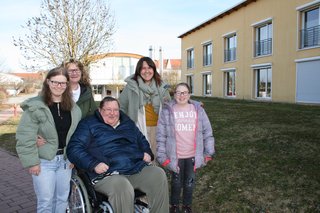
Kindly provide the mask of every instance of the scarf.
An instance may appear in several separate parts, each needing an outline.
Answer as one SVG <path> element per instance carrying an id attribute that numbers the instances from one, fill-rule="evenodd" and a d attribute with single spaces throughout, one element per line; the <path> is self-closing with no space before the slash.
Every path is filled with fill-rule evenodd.
<path id="1" fill-rule="evenodd" d="M 139 89 L 139 98 L 140 96 L 139 105 L 139 109 L 140 109 L 147 104 L 152 104 L 153 107 L 155 112 L 158 114 L 159 112 L 161 101 L 161 100 L 158 87 L 157 88 L 156 83 L 153 78 L 152 81 L 150 85 L 146 84 L 139 75 L 138 77 Z"/>

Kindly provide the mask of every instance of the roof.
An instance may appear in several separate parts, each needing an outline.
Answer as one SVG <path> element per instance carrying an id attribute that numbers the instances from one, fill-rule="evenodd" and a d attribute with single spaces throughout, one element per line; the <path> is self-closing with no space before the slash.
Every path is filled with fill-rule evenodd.
<path id="1" fill-rule="evenodd" d="M 36 72 L 38 73 L 11 73 L 11 74 L 19 77 L 23 79 L 30 79 L 39 80 L 43 80 L 42 73 Z"/>
<path id="2" fill-rule="evenodd" d="M 171 65 L 173 70 L 174 69 L 176 70 L 181 69 L 181 59 L 170 59 Z"/>
<path id="3" fill-rule="evenodd" d="M 164 69 L 168 69 L 168 65 L 170 61 L 171 68 L 169 69 L 174 70 L 181 70 L 181 59 L 163 59 L 163 67 Z M 159 60 L 154 60 L 155 63 L 157 68 L 159 68 L 160 64 L 159 66 Z"/>
<path id="4" fill-rule="evenodd" d="M 219 19 L 223 18 L 223 17 L 228 15 L 235 11 L 236 11 L 244 7 L 253 2 L 255 2 L 258 0 L 243 0 L 243 1 L 239 3 L 230 9 L 227 10 L 222 12 L 210 19 L 204 22 L 188 31 L 184 33 L 179 36 L 178 37 L 178 38 L 182 38 L 196 31 L 201 29 L 210 24 L 213 22 L 217 21 Z"/>
<path id="5" fill-rule="evenodd" d="M 4 73 L 0 73 L 0 83 L 2 84 L 6 84 L 10 83 L 9 84 L 13 83 L 18 84 L 16 83 L 21 83 L 24 81 L 19 77 L 15 76 L 11 74 Z"/>
<path id="6" fill-rule="evenodd" d="M 117 52 L 113 52 L 115 53 L 108 53 L 102 54 L 91 56 L 93 59 L 93 61 L 99 60 L 104 58 L 111 57 L 130 57 L 139 59 L 143 57 L 142 55 L 131 53 Z"/>

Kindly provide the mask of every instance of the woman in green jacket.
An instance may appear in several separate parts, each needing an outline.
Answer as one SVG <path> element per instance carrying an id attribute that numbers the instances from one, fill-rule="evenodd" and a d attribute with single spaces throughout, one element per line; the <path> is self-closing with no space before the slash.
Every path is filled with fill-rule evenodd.
<path id="1" fill-rule="evenodd" d="M 84 69 L 84 65 L 79 61 L 72 59 L 68 61 L 63 63 L 62 66 L 63 66 L 68 70 L 69 78 L 69 82 L 71 90 L 72 96 L 73 101 L 80 107 L 82 114 L 82 118 L 84 118 L 88 116 L 88 115 L 92 115 L 97 108 L 96 104 L 93 97 L 90 81 L 89 73 Z M 39 147 L 45 144 L 46 143 L 46 139 L 42 135 L 38 135 L 37 143 Z"/>
<path id="2" fill-rule="evenodd" d="M 82 118 L 89 116 L 87 115 L 92 115 L 97 108 L 96 104 L 94 100 L 91 87 L 89 74 L 85 69 L 83 64 L 79 61 L 72 59 L 67 62 L 64 63 L 64 66 L 67 68 L 70 80 L 70 85 L 72 93 L 72 97 L 73 99 L 77 104 L 80 108 L 82 113 Z"/>
<path id="3" fill-rule="evenodd" d="M 49 71 L 47 76 L 43 83 L 41 95 L 27 100 L 20 105 L 24 111 L 17 129 L 16 136 L 17 143 L 16 148 L 19 157 L 22 163 L 23 167 L 28 168 L 29 172 L 32 176 L 35 193 L 37 197 L 37 212 L 65 212 L 67 207 L 67 202 L 69 193 L 71 173 L 73 165 L 67 160 L 65 152 L 66 146 L 76 127 L 81 118 L 81 113 L 80 108 L 76 105 L 72 99 L 70 89 L 68 71 L 63 67 L 58 67 Z M 46 143 L 38 148 L 36 143 L 38 134 L 46 138 Z"/>

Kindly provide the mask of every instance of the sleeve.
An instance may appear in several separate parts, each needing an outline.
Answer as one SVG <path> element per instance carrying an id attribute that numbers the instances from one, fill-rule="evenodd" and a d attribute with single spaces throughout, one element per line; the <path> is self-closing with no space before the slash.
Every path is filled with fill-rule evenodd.
<path id="1" fill-rule="evenodd" d="M 36 145 L 36 139 L 39 127 L 39 123 L 34 119 L 32 117 L 32 112 L 28 111 L 26 111 L 22 114 L 16 133 L 16 150 L 23 167 L 29 167 L 34 166 L 40 164 L 40 160 L 38 156 L 38 149 Z"/>
<path id="2" fill-rule="evenodd" d="M 203 117 L 202 121 L 203 125 L 203 131 L 204 149 L 204 156 L 207 157 L 213 156 L 215 152 L 215 139 L 214 139 L 212 127 L 209 119 L 204 109 L 201 107 Z"/>
<path id="3" fill-rule="evenodd" d="M 93 95 L 91 95 L 90 100 L 90 110 L 88 114 L 85 116 L 92 115 L 93 115 L 95 111 L 97 108 L 96 101 L 95 103 Z"/>
<path id="4" fill-rule="evenodd" d="M 133 123 L 135 130 L 137 133 L 137 140 L 139 144 L 139 147 L 141 147 L 142 151 L 149 154 L 151 158 L 151 160 L 154 160 L 154 154 L 153 154 L 149 143 L 144 135 L 134 123 Z"/>
<path id="5" fill-rule="evenodd" d="M 128 113 L 129 101 L 128 96 L 129 94 L 129 90 L 126 86 L 121 93 L 119 97 L 120 109 L 122 111 L 127 114 Z"/>
<path id="6" fill-rule="evenodd" d="M 165 128 L 167 124 L 166 123 L 165 114 L 168 110 L 167 109 L 163 109 L 160 113 L 158 120 L 156 137 L 157 145 L 157 159 L 160 164 L 164 166 L 163 164 L 167 162 L 169 160 L 167 156 L 166 151 L 167 134 L 166 128 Z"/>
<path id="7" fill-rule="evenodd" d="M 88 152 L 88 148 L 92 140 L 91 133 L 88 123 L 86 119 L 85 119 L 81 121 L 80 122 L 75 131 L 68 144 L 67 149 L 67 155 L 68 159 L 78 167 L 87 171 L 94 171 L 95 166 L 99 164 L 100 162 L 99 160 L 95 158 Z"/>
<path id="8" fill-rule="evenodd" d="M 170 90 L 170 85 L 169 84 L 165 84 L 164 87 L 164 93 L 162 95 L 164 100 L 162 101 L 167 102 L 171 101 L 171 98 L 169 90 Z"/>

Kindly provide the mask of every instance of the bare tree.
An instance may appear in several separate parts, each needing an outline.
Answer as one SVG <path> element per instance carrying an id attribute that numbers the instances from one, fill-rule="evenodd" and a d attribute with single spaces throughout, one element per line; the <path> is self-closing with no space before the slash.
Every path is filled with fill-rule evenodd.
<path id="1" fill-rule="evenodd" d="M 24 57 L 28 60 L 38 64 L 37 68 L 40 68 L 40 63 L 43 65 L 57 65 L 66 60 L 71 58 L 81 60 L 85 65 L 89 65 L 92 59 L 91 55 L 109 52 L 112 46 L 112 36 L 115 32 L 115 22 L 113 13 L 111 13 L 109 4 L 104 0 L 43 0 L 41 4 L 41 9 L 40 16 L 30 18 L 24 27 L 29 33 L 23 38 L 13 39 L 14 44 L 19 47 Z"/>

